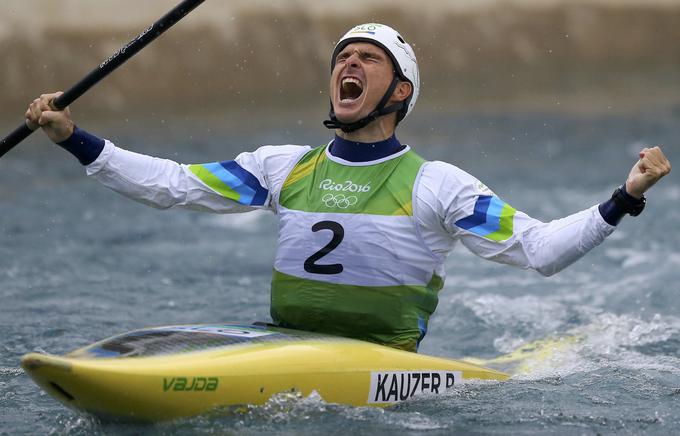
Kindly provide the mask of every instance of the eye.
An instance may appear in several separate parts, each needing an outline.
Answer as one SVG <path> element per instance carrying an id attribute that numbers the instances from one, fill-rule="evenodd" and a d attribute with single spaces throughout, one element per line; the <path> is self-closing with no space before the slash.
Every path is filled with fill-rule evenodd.
<path id="1" fill-rule="evenodd" d="M 349 57 L 349 53 L 345 52 L 341 53 L 336 57 L 336 63 L 343 61 L 344 61 Z"/>
<path id="2" fill-rule="evenodd" d="M 364 59 L 374 62 L 381 62 L 382 60 L 382 59 L 378 54 L 374 53 L 366 53 L 364 57 Z"/>

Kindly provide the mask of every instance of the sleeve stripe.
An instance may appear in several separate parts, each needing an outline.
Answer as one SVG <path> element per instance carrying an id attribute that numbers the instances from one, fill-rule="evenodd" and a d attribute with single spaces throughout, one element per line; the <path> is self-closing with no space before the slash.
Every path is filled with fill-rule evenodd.
<path id="1" fill-rule="evenodd" d="M 261 186 L 260 182 L 254 175 L 243 168 L 237 163 L 234 161 L 224 161 L 219 164 L 228 172 L 235 175 L 239 179 L 247 186 L 251 188 L 254 192 L 252 199 L 251 205 L 264 205 L 268 195 L 268 190 Z"/>
<path id="2" fill-rule="evenodd" d="M 480 195 L 475 203 L 474 214 L 457 221 L 455 224 L 461 228 L 494 241 L 502 241 L 510 238 L 513 234 L 513 220 L 516 210 L 495 196 L 488 196 Z"/>
<path id="3" fill-rule="evenodd" d="M 264 205 L 269 191 L 262 187 L 256 177 L 241 167 L 234 161 L 225 161 L 227 162 L 192 165 L 189 166 L 190 170 L 204 183 L 209 187 L 225 197 L 245 205 Z"/>
<path id="4" fill-rule="evenodd" d="M 474 214 L 456 221 L 455 225 L 461 228 L 468 230 L 482 224 L 486 223 L 486 215 L 490 204 L 491 196 L 480 195 L 477 200 L 475 204 L 474 210 Z"/>
<path id="5" fill-rule="evenodd" d="M 490 203 L 486 213 L 485 222 L 477 226 L 467 229 L 482 236 L 486 236 L 497 231 L 500 227 L 500 217 L 505 203 L 496 197 L 491 197 Z"/>

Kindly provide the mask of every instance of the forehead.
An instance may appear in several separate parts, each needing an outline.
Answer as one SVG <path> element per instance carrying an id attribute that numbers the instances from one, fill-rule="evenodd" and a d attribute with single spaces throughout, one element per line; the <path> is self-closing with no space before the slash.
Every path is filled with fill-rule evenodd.
<path id="1" fill-rule="evenodd" d="M 338 54 L 347 52 L 351 52 L 356 51 L 368 53 L 377 54 L 387 57 L 386 53 L 383 49 L 376 45 L 368 42 L 352 42 L 343 48 Z"/>

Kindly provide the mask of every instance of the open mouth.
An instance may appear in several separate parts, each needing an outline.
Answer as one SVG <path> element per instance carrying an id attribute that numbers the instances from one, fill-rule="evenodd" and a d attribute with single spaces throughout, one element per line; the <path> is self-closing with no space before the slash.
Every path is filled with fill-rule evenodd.
<path id="1" fill-rule="evenodd" d="M 358 99 L 362 95 L 363 91 L 363 85 L 358 79 L 351 77 L 347 77 L 341 80 L 340 95 L 340 99 L 341 103 L 350 103 Z"/>

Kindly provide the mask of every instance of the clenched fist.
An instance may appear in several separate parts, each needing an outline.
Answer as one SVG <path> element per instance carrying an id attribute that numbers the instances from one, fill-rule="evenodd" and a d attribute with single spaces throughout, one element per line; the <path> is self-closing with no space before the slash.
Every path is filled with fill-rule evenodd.
<path id="1" fill-rule="evenodd" d="M 659 180 L 670 172 L 671 168 L 671 164 L 659 147 L 645 148 L 639 152 L 639 161 L 634 165 L 629 174 L 626 183 L 626 191 L 632 196 L 636 198 L 641 198 L 646 191 Z"/>

